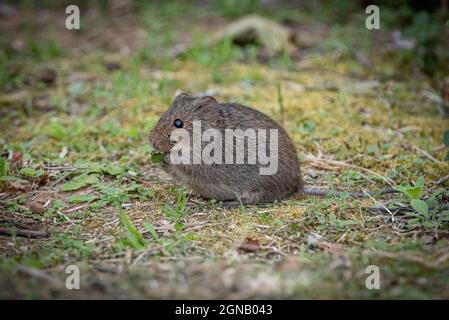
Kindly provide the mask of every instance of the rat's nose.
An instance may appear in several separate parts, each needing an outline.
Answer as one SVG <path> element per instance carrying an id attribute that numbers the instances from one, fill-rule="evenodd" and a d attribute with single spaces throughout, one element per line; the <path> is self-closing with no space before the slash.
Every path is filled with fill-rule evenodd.
<path id="1" fill-rule="evenodd" d="M 161 144 L 154 140 L 150 140 L 150 144 L 153 149 L 158 150 L 160 149 L 161 145 Z"/>
<path id="2" fill-rule="evenodd" d="M 150 144 L 152 148 L 156 151 L 159 151 L 164 152 L 171 147 L 167 144 L 167 142 L 159 138 L 155 137 L 155 138 L 150 140 Z"/>
<path id="3" fill-rule="evenodd" d="M 152 148 L 157 150 L 160 146 L 160 145 L 156 140 L 153 134 L 154 133 L 150 133 L 149 141 L 150 145 Z"/>

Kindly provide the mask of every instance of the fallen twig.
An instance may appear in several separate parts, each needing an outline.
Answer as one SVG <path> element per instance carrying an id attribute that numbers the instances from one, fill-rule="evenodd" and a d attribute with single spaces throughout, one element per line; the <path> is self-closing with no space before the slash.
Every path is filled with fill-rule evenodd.
<path id="1" fill-rule="evenodd" d="M 362 192 L 365 194 L 377 204 L 384 209 L 389 213 L 391 217 L 391 220 L 394 224 L 395 220 L 394 215 L 391 210 L 390 210 L 380 202 L 370 195 L 368 192 L 364 191 Z"/>
<path id="2" fill-rule="evenodd" d="M 33 278 L 39 279 L 47 282 L 53 287 L 58 288 L 62 288 L 64 287 L 62 282 L 57 279 L 52 277 L 44 271 L 34 268 L 22 265 L 17 265 L 17 270 Z"/>
<path id="3" fill-rule="evenodd" d="M 57 213 L 61 216 L 71 224 L 75 224 L 75 222 L 69 218 L 62 212 L 59 210 L 57 210 Z"/>
<path id="4" fill-rule="evenodd" d="M 90 205 L 90 203 L 84 203 L 84 204 L 70 208 L 65 210 L 65 212 L 66 214 L 71 213 L 78 210 L 82 209 Z"/>
<path id="5" fill-rule="evenodd" d="M 444 176 L 438 179 L 435 183 L 437 185 L 439 185 L 443 183 L 447 180 L 449 179 L 449 175 L 445 175 L 447 176 Z"/>
<path id="6" fill-rule="evenodd" d="M 435 269 L 447 268 L 445 264 L 449 261 L 449 253 L 445 253 L 441 255 L 437 258 L 435 260 L 431 261 L 426 257 L 421 256 L 390 252 L 380 251 L 368 252 L 368 254 L 376 256 L 382 258 L 405 261 L 418 264 L 428 268 Z"/>
<path id="7" fill-rule="evenodd" d="M 443 162 L 435 158 L 426 151 L 412 144 L 411 143 L 411 147 L 417 151 L 419 153 L 420 153 L 425 156 L 429 159 L 436 163 L 440 164 Z"/>
<path id="8" fill-rule="evenodd" d="M 49 233 L 46 231 L 41 231 L 31 230 L 12 228 L 0 228 L 0 235 L 17 236 L 19 236 L 31 238 L 45 238 L 49 236 Z"/>
<path id="9" fill-rule="evenodd" d="M 386 207 L 386 205 L 380 203 L 376 205 L 369 207 L 369 211 L 377 213 L 389 213 L 388 211 L 392 212 L 391 211 L 391 210 Z M 397 208 L 393 209 L 395 214 L 397 214 L 405 212 L 416 212 L 416 210 L 411 207 L 407 206 L 398 206 Z M 449 205 L 442 204 L 437 206 L 433 206 L 433 205 L 429 206 L 429 210 L 440 210 L 440 211 L 449 209 Z M 397 202 L 396 205 L 400 205 Z"/>
<path id="10" fill-rule="evenodd" d="M 325 168 L 329 170 L 334 170 L 340 167 L 346 167 L 355 168 L 367 172 L 380 178 L 386 182 L 386 183 L 392 187 L 394 187 L 394 181 L 375 172 L 369 169 L 345 162 L 331 159 L 321 158 L 321 151 L 317 157 L 309 153 L 304 157 L 308 161 L 312 163 L 310 164 L 317 166 L 321 168 Z"/>

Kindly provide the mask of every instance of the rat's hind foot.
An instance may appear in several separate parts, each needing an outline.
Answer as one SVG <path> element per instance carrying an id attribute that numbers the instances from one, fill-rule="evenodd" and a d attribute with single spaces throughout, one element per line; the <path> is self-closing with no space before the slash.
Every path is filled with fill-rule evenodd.
<path id="1" fill-rule="evenodd" d="M 228 200 L 220 202 L 221 207 L 226 208 L 238 208 L 242 206 L 243 205 L 253 205 L 260 206 L 269 203 L 269 201 L 262 201 L 261 197 L 257 194 L 250 194 L 249 196 L 247 195 L 237 200 Z"/>
<path id="2" fill-rule="evenodd" d="M 229 209 L 234 208 L 239 208 L 241 204 L 240 203 L 239 201 L 234 201 L 230 200 L 232 201 L 224 201 L 219 203 L 219 206 L 223 208 Z"/>
<path id="3" fill-rule="evenodd" d="M 219 207 L 227 209 L 239 208 L 241 207 L 241 203 L 238 201 L 224 201 L 219 203 Z M 260 202 L 258 203 L 243 203 L 244 206 L 247 205 L 255 206 L 260 207 L 268 207 L 274 203 L 268 202 Z"/>

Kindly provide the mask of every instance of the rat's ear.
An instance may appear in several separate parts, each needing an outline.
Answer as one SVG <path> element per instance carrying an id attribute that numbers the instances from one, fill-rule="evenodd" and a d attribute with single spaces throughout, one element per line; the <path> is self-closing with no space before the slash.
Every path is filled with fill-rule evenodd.
<path id="1" fill-rule="evenodd" d="M 175 102 L 179 102 L 184 100 L 190 97 L 189 93 L 183 92 L 179 94 L 175 97 L 174 102 L 175 104 Z"/>
<path id="2" fill-rule="evenodd" d="M 210 96 L 204 96 L 197 98 L 197 100 L 196 105 L 199 107 L 208 107 L 218 103 L 217 101 L 214 97 Z"/>

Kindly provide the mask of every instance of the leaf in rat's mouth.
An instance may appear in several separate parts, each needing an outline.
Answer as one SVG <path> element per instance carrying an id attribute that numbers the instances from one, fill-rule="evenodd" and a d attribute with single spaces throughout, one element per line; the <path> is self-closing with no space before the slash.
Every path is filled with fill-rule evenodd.
<path id="1" fill-rule="evenodd" d="M 155 164 L 162 162 L 163 162 L 165 156 L 164 153 L 155 151 L 154 150 L 151 154 L 151 162 Z"/>

